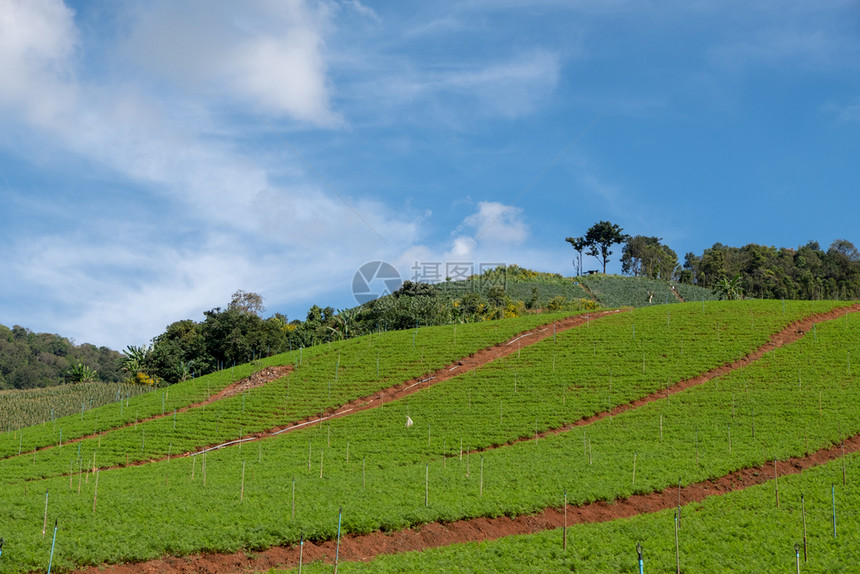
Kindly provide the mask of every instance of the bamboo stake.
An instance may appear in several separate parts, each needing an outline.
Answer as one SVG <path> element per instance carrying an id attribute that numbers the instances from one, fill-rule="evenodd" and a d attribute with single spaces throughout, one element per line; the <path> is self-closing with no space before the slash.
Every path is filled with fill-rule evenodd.
<path id="1" fill-rule="evenodd" d="M 634 452 L 633 471 L 632 484 L 635 484 L 636 464 L 637 458 L 637 454 L 638 454 L 635 450 Z"/>
<path id="2" fill-rule="evenodd" d="M 777 461 L 775 457 L 774 462 L 775 491 L 776 501 L 776 507 L 778 508 L 780 507 L 779 498 L 778 482 L 777 465 Z"/>
<path id="3" fill-rule="evenodd" d="M 242 469 L 241 481 L 240 494 L 240 502 L 242 502 L 244 497 L 244 491 L 245 469 L 245 460 L 243 460 Z"/>
<path id="4" fill-rule="evenodd" d="M 567 544 L 567 494 L 565 489 L 564 494 L 564 514 L 563 537 L 563 550 L 566 550 Z"/>
<path id="5" fill-rule="evenodd" d="M 480 489 L 479 493 L 482 498 L 483 490 L 483 456 L 481 456 L 481 460 L 480 479 Z"/>
<path id="6" fill-rule="evenodd" d="M 675 516 L 675 538 L 676 560 L 676 574 L 681 574 L 680 564 L 679 541 L 679 536 L 678 532 L 679 530 L 680 512 L 680 508 Z"/>
<path id="7" fill-rule="evenodd" d="M 801 508 L 802 512 L 803 532 L 803 542 L 804 558 L 804 562 L 808 562 L 807 537 L 807 532 L 805 512 L 804 496 L 805 495 L 801 494 Z"/>
<path id="8" fill-rule="evenodd" d="M 42 535 L 45 536 L 47 527 L 47 517 L 48 503 L 49 493 L 46 489 L 44 518 L 43 529 Z"/>
<path id="9" fill-rule="evenodd" d="M 96 478 L 94 490 L 93 509 L 93 513 L 95 513 L 96 509 L 97 494 L 98 488 L 98 480 L 100 472 L 97 468 L 96 473 Z"/>
<path id="10" fill-rule="evenodd" d="M 293 477 L 292 480 L 292 486 L 291 507 L 291 519 L 295 519 L 295 477 Z"/>

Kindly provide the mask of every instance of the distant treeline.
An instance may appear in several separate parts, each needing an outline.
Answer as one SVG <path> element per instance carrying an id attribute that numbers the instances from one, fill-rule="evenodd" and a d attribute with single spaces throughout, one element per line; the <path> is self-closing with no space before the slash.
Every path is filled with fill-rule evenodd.
<path id="1" fill-rule="evenodd" d="M 679 281 L 715 289 L 721 282 L 738 278 L 745 296 L 758 298 L 781 299 L 833 299 L 850 300 L 860 298 L 860 253 L 850 241 L 837 239 L 825 252 L 816 241 L 812 241 L 796 249 L 771 247 L 753 244 L 742 247 L 730 247 L 717 243 L 699 255 L 687 252 L 683 266 L 676 275 Z"/>
<path id="2" fill-rule="evenodd" d="M 76 345 L 68 339 L 55 334 L 35 333 L 23 327 L 16 325 L 10 328 L 0 324 L 0 389 L 19 389 L 43 387 L 80 380 L 81 372 L 86 372 L 97 380 L 108 382 L 117 382 L 125 377 L 120 370 L 121 353 L 105 347 L 99 348 L 87 343 Z"/>
<path id="3" fill-rule="evenodd" d="M 406 280 L 396 292 L 351 309 L 336 310 L 331 307 L 312 306 L 303 320 L 291 320 L 279 313 L 263 319 L 262 297 L 257 293 L 236 292 L 226 309 L 215 308 L 205 312 L 203 321 L 183 320 L 171 324 L 146 347 L 128 347 L 125 367 L 127 371 L 144 373 L 147 377 L 137 377 L 141 381 L 149 379 L 156 383 L 172 383 L 265 356 L 336 340 L 346 339 L 375 332 L 463 322 L 471 322 L 517 316 L 542 309 L 555 310 L 597 305 L 591 301 L 584 301 L 562 288 L 541 291 L 542 284 L 573 284 L 559 275 L 533 272 L 513 265 L 490 270 L 467 280 L 436 285 Z M 512 297 L 512 285 L 528 281 L 531 285 L 524 287 L 522 299 Z"/>

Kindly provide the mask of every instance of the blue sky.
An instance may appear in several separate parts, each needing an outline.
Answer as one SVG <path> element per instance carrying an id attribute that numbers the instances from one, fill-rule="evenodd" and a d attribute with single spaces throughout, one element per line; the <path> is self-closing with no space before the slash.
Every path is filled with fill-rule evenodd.
<path id="1" fill-rule="evenodd" d="M 407 278 L 415 262 L 513 263 L 570 275 L 573 252 L 563 240 L 606 218 L 630 233 L 659 236 L 682 257 L 717 243 L 740 246 L 752 242 L 793 248 L 814 239 L 826 248 L 837 237 L 860 243 L 860 5 L 856 2 L 793 2 L 461 1 L 443 2 L 154 0 L 146 2 L 0 0 L 0 244 L 4 280 L 0 284 L 0 321 L 116 348 L 147 342 L 175 319 L 201 319 L 203 310 L 226 304 L 235 289 L 260 292 L 271 311 L 302 319 L 310 305 L 352 306 L 352 276 L 365 261 L 388 260 Z M 616 255 L 608 270 L 619 272 Z"/>

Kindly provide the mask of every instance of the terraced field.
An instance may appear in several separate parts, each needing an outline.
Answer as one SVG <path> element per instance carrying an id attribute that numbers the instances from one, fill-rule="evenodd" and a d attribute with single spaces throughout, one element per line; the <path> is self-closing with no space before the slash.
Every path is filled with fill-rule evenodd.
<path id="1" fill-rule="evenodd" d="M 802 457 L 860 433 L 856 376 L 851 373 L 850 356 L 860 354 L 860 327 L 855 308 L 836 302 L 775 302 L 748 301 L 675 304 L 584 318 L 562 331 L 559 317 L 546 316 L 488 324 L 451 326 L 377 335 L 268 360 L 268 364 L 292 365 L 292 373 L 203 406 L 172 414 L 230 385 L 233 377 L 221 372 L 217 389 L 203 378 L 171 387 L 169 397 L 151 397 L 131 420 L 125 418 L 135 398 L 117 415 L 90 411 L 89 427 L 58 419 L 82 437 L 101 419 L 99 435 L 59 447 L 50 425 L 2 435 L 12 445 L 0 466 L 0 523 L 15 525 L 6 533 L 0 571 L 45 570 L 51 533 L 42 534 L 48 489 L 48 523 L 60 517 L 54 569 L 158 559 L 166 555 L 193 556 L 124 568 L 184 571 L 238 571 L 239 566 L 297 565 L 298 541 L 304 539 L 308 560 L 334 560 L 340 510 L 345 561 L 411 547 L 383 548 L 362 539 L 419 527 L 428 533 L 441 526 L 505 516 L 549 527 L 533 516 L 561 508 L 566 494 L 570 512 L 591 504 L 678 489 L 715 480 L 745 468 L 779 469 L 789 457 Z M 562 551 L 557 531 L 534 535 L 533 543 L 507 539 L 492 547 L 500 562 L 486 561 L 487 570 L 570 567 L 593 571 L 633 571 L 636 564 L 597 528 L 620 529 L 642 543 L 654 565 L 666 571 L 664 516 L 643 505 L 641 518 L 570 528 L 568 549 Z M 450 563 L 474 572 L 482 562 L 463 558 L 484 551 L 458 547 L 417 556 L 396 556 L 349 568 L 449 570 Z M 692 510 L 682 507 L 685 571 L 703 571 L 718 554 L 700 549 L 708 542 L 706 526 L 693 529 Z M 467 356 L 504 341 L 482 364 L 468 364 Z M 522 547 L 545 548 L 555 562 L 539 562 Z M 241 438 L 260 438 L 191 456 L 180 456 Z M 30 450 L 15 455 L 15 434 L 30 439 Z M 258 556 L 223 557 L 198 554 L 235 552 L 244 549 Z M 764 533 L 761 546 L 777 548 L 783 542 Z M 748 559 L 736 570 L 763 571 Z M 777 512 L 796 514 L 788 497 Z M 854 470 L 849 441 L 845 476 Z M 754 514 L 740 507 L 740 525 Z M 839 565 L 845 552 L 827 553 Z M 736 496 L 750 496 L 766 487 L 755 487 Z M 134 426 L 134 417 L 157 417 Z M 671 515 L 667 540 L 674 544 Z M 93 467 L 123 467 L 92 472 Z M 852 497 L 846 486 L 838 496 Z"/>

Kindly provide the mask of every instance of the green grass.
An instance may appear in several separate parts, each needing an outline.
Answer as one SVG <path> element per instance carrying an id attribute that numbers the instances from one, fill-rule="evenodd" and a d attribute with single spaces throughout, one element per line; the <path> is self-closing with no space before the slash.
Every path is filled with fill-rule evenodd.
<path id="1" fill-rule="evenodd" d="M 0 436 L 0 446 L 8 457 L 0 462 L 0 481 L 8 482 L 59 475 L 92 463 L 103 467 L 166 457 L 229 441 L 318 414 L 326 409 L 438 369 L 458 359 L 503 341 L 518 333 L 569 315 L 561 313 L 528 316 L 507 320 L 376 334 L 262 359 L 255 365 L 245 365 L 175 385 L 167 389 L 129 400 L 124 405 L 110 405 L 75 416 L 58 419 L 54 423 Z M 241 394 L 170 416 L 173 408 L 201 400 L 232 382 L 266 365 L 295 364 L 292 375 Z M 104 432 L 102 436 L 64 445 L 60 442 L 96 431 Z M 169 416 L 121 428 L 116 426 L 163 413 Z M 25 452 L 49 445 L 56 445 L 31 455 L 15 456 L 20 448 Z"/>
<path id="2" fill-rule="evenodd" d="M 667 281 L 650 279 L 642 277 L 626 277 L 611 275 L 596 274 L 582 278 L 582 283 L 586 285 L 602 305 L 610 307 L 630 306 L 637 307 L 644 307 L 669 303 L 674 303 L 678 301 L 670 289 Z M 709 290 L 694 286 L 673 283 L 680 294 L 687 302 L 716 300 L 718 298 Z"/>
<path id="3" fill-rule="evenodd" d="M 856 480 L 860 464 L 860 455 L 850 455 L 846 462 L 854 479 L 845 486 L 841 485 L 841 460 L 779 479 L 780 509 L 775 508 L 773 481 L 741 491 L 708 498 L 702 502 L 683 506 L 679 540 L 680 560 L 683 572 L 793 572 L 795 568 L 794 544 L 800 544 L 802 571 L 812 573 L 853 572 L 860 558 L 860 517 L 855 510 L 860 504 L 860 481 Z M 509 572 L 638 572 L 637 543 L 643 546 L 644 572 L 674 572 L 676 564 L 674 537 L 674 509 L 603 523 L 570 526 L 567 531 L 568 547 L 562 550 L 562 529 L 550 530 L 536 534 L 511 536 L 492 541 L 459 544 L 416 552 L 380 556 L 369 562 L 340 562 L 338 571 L 347 574 L 409 572 L 455 572 L 474 573 Z M 800 502 L 802 494 L 806 513 L 809 561 L 803 562 L 802 538 L 803 530 Z M 837 538 L 833 536 L 831 487 L 834 482 L 837 504 Z M 311 574 L 331 571 L 331 564 L 305 564 L 302 571 Z"/>
<path id="4" fill-rule="evenodd" d="M 0 420 L 5 423 L 4 431 L 13 432 L 17 436 L 17 429 L 39 424 L 45 424 L 49 421 L 71 415 L 84 413 L 91 409 L 149 392 L 150 388 L 135 384 L 92 382 L 90 383 L 77 383 L 44 388 L 0 391 Z"/>
<path id="5" fill-rule="evenodd" d="M 792 319 L 837 305 L 833 303 L 787 303 L 784 315 L 780 302 L 750 301 L 678 305 L 640 310 L 603 319 L 542 342 L 476 372 L 452 379 L 403 400 L 281 437 L 207 454 L 207 486 L 202 485 L 202 458 L 185 458 L 100 473 L 98 511 L 93 515 L 94 476 L 53 477 L 22 485 L 23 473 L 0 492 L 0 523 L 17 525 L 7 537 L 0 572 L 44 568 L 45 540 L 41 535 L 45 488 L 51 492 L 49 518 L 62 517 L 57 562 L 61 568 L 106 561 L 138 560 L 197 551 L 255 549 L 297 541 L 300 533 L 315 541 L 335 536 L 337 509 L 343 505 L 345 532 L 390 530 L 430 521 L 480 516 L 517 515 L 557 504 L 565 488 L 573 504 L 661 489 L 673 484 L 694 482 L 772 458 L 804 453 L 806 431 L 812 448 L 838 441 L 838 433 L 860 432 L 856 378 L 848 372 L 848 352 L 860 356 L 860 323 L 855 315 L 820 325 L 802 340 L 728 376 L 624 414 L 548 438 L 459 458 L 459 437 L 464 436 L 472 448 L 532 433 L 534 412 L 546 413 L 538 428 L 603 409 L 611 372 L 615 402 L 641 395 L 678 378 L 745 353 Z M 512 407 L 499 424 L 495 401 L 499 396 Z M 319 356 L 321 372 L 331 374 L 335 355 Z M 430 471 L 430 505 L 424 506 L 424 479 Z M 726 426 L 733 424 L 733 450 L 729 455 Z M 397 346 L 412 353 L 409 331 Z M 523 386 L 513 390 L 513 370 L 523 377 Z M 638 455 L 636 482 L 631 481 L 633 453 Z M 244 500 L 239 501 L 243 462 L 245 466 Z M 751 409 L 756 413 L 756 438 L 751 434 Z M 417 422 L 410 430 L 404 426 L 406 412 Z M 290 512 L 295 478 L 296 516 Z M 558 372 L 554 378 L 549 362 L 554 354 Z M 76 461 L 70 448 L 64 467 Z M 822 414 L 818 414 L 818 390 L 822 391 Z M 480 476 L 481 457 L 484 462 L 482 494 Z M 647 356 L 642 376 L 641 354 Z M 361 366 L 351 377 L 361 378 Z"/>

